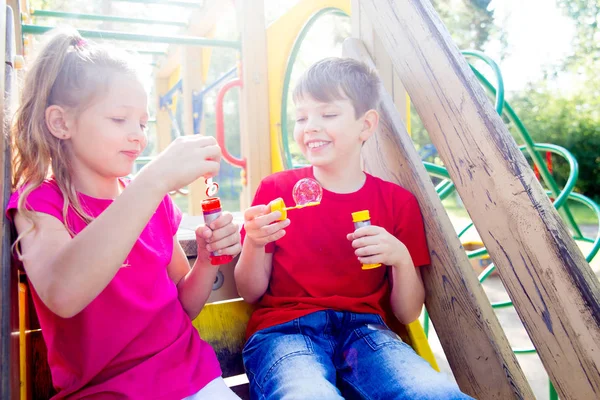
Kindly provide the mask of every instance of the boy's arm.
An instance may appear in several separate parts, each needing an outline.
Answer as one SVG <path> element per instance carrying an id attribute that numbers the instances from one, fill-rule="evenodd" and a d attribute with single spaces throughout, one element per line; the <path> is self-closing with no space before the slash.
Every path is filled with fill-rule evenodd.
<path id="1" fill-rule="evenodd" d="M 404 261 L 390 267 L 391 271 L 389 275 L 391 289 L 390 302 L 393 313 L 400 322 L 405 325 L 411 323 L 419 317 L 424 303 L 425 295 L 420 269 L 415 267 L 409 254 L 406 254 Z M 401 246 L 405 248 L 404 244 L 400 243 Z"/>
<path id="2" fill-rule="evenodd" d="M 244 242 L 241 254 L 234 271 L 235 280 L 238 292 L 244 299 L 248 303 L 256 303 L 264 294 L 268 287 L 271 275 L 273 254 L 265 252 L 265 246 L 257 246 L 252 243 L 251 239 L 247 238 Z"/>

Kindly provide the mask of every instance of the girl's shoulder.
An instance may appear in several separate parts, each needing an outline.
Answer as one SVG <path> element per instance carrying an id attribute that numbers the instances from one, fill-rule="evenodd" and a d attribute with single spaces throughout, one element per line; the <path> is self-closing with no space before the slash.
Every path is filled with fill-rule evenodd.
<path id="1" fill-rule="evenodd" d="M 61 216 L 64 203 L 64 198 L 57 183 L 54 179 L 46 179 L 37 187 L 30 191 L 27 190 L 30 186 L 26 184 L 22 186 L 13 193 L 7 205 L 6 211 L 9 218 L 12 216 L 12 211 L 17 209 L 21 197 L 26 196 L 25 201 L 25 206 L 28 210 L 47 213 L 52 215 Z"/>

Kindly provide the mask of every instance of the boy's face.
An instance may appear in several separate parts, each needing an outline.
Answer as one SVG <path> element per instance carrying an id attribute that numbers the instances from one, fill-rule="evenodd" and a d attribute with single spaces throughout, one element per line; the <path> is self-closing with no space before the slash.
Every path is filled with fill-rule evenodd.
<path id="1" fill-rule="evenodd" d="M 362 144 L 372 133 L 371 122 L 367 116 L 370 112 L 356 119 L 353 105 L 349 99 L 337 100 L 325 103 L 316 100 L 306 94 L 296 101 L 296 122 L 294 130 L 294 138 L 304 155 L 311 165 L 318 167 L 333 167 L 342 168 L 352 162 L 360 162 L 360 155 Z"/>

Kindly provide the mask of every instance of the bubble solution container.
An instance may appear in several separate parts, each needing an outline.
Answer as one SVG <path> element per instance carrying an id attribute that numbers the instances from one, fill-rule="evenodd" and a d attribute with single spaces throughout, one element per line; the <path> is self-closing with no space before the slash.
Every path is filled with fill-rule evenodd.
<path id="1" fill-rule="evenodd" d="M 220 216 L 222 212 L 221 207 L 220 199 L 216 197 L 212 197 L 206 199 L 202 201 L 201 205 L 204 217 L 205 225 L 208 226 Z M 214 252 L 211 252 L 210 255 L 212 265 L 220 265 L 228 263 L 233 260 L 233 256 L 229 255 L 219 255 Z"/>
<path id="2" fill-rule="evenodd" d="M 352 213 L 352 217 L 355 229 L 355 230 L 365 226 L 370 226 L 371 224 L 370 219 L 370 215 L 368 210 L 365 210 Z M 363 264 L 362 267 L 363 270 L 367 270 L 377 268 L 382 265 L 378 262 L 377 264 Z"/>

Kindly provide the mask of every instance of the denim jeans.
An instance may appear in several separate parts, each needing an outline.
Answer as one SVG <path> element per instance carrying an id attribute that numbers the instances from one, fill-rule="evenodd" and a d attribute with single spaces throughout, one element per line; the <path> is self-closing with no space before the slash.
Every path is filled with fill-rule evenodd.
<path id="1" fill-rule="evenodd" d="M 278 399 L 293 400 L 374 399 L 391 400 L 396 399 L 419 400 L 472 399 L 460 391 L 456 384 L 447 376 L 434 370 L 429 363 L 420 357 L 392 331 L 388 329 L 380 316 L 372 314 L 359 314 L 326 310 L 313 313 L 295 320 L 259 331 L 250 337 L 243 351 L 244 363 L 250 383 L 251 400 L 273 400 Z"/>

